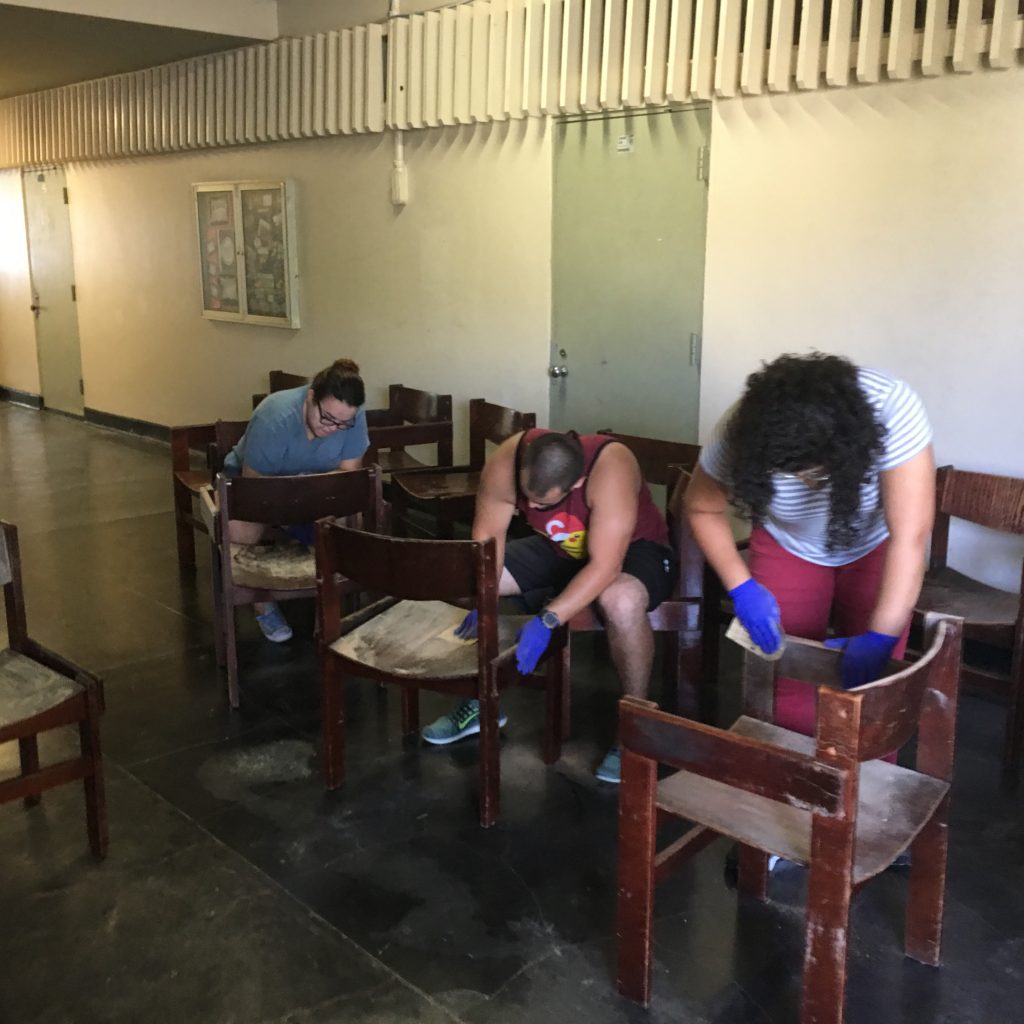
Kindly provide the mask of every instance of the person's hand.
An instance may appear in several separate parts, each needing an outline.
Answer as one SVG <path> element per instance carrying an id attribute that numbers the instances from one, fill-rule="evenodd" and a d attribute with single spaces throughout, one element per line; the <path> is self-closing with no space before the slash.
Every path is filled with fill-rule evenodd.
<path id="1" fill-rule="evenodd" d="M 531 673 L 546 650 L 550 642 L 553 630 L 545 626 L 540 616 L 536 616 L 528 621 L 519 632 L 517 640 L 516 657 L 517 670 L 523 675 L 527 675 Z"/>
<path id="2" fill-rule="evenodd" d="M 751 578 L 728 592 L 734 603 L 735 613 L 755 644 L 767 654 L 772 654 L 778 649 L 781 639 L 780 610 L 774 595 L 765 587 Z"/>
<path id="3" fill-rule="evenodd" d="M 824 642 L 826 647 L 844 652 L 840 662 L 840 677 L 842 685 L 846 689 L 857 687 L 876 680 L 881 674 L 899 638 L 889 635 L 871 631 L 856 636 L 831 639 Z"/>
<path id="4" fill-rule="evenodd" d="M 478 611 L 474 608 L 465 617 L 460 625 L 455 628 L 454 635 L 458 638 L 464 640 L 476 639 L 478 635 Z"/>

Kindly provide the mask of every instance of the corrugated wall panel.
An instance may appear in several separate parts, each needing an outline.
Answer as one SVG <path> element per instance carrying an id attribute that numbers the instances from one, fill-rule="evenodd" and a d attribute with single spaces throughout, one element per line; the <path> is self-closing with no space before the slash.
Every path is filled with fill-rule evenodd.
<path id="1" fill-rule="evenodd" d="M 687 102 L 691 95 L 690 81 L 692 42 L 692 32 L 694 12 L 693 0 L 671 0 L 669 40 L 669 52 L 667 74 L 667 99 L 671 102 Z"/>
<path id="2" fill-rule="evenodd" d="M 922 46 L 921 71 L 924 76 L 936 76 L 944 73 L 948 49 L 949 0 L 927 0 Z"/>
<path id="3" fill-rule="evenodd" d="M 582 24 L 581 31 L 582 46 L 580 67 L 579 103 L 584 111 L 596 111 L 600 109 L 600 95 L 601 73 L 604 39 L 604 18 L 605 0 L 583 0 Z M 607 0 L 611 4 L 616 0 Z"/>
<path id="4" fill-rule="evenodd" d="M 357 26 L 352 31 L 352 130 L 357 133 L 366 132 L 366 57 L 367 51 L 366 42 L 367 32 L 365 26 Z"/>
<path id="5" fill-rule="evenodd" d="M 352 29 L 345 29 L 339 32 L 339 79 L 338 107 L 339 129 L 342 134 L 350 134 L 353 130 L 353 101 L 354 97 L 353 82 L 353 74 L 354 58 L 353 54 L 354 40 L 354 34 Z"/>
<path id="6" fill-rule="evenodd" d="M 437 117 L 441 124 L 450 126 L 455 124 L 454 104 L 456 37 L 456 11 L 450 7 L 440 11 L 440 33 L 438 55 Z"/>
<path id="7" fill-rule="evenodd" d="M 425 123 L 423 117 L 423 71 L 425 20 L 424 15 L 414 15 L 410 19 L 407 79 L 407 115 L 410 126 L 416 128 L 423 127 Z"/>
<path id="8" fill-rule="evenodd" d="M 472 4 L 471 60 L 469 88 L 469 112 L 471 120 L 484 123 L 488 118 L 488 85 L 489 33 L 491 14 L 488 3 Z"/>
<path id="9" fill-rule="evenodd" d="M 914 45 L 914 27 L 916 0 L 892 0 L 890 36 L 886 64 L 887 76 L 894 80 L 908 79 L 911 75 Z"/>
<path id="10" fill-rule="evenodd" d="M 423 99 L 423 119 L 426 126 L 437 127 L 440 123 L 440 118 L 438 102 L 439 96 L 439 71 L 441 24 L 440 12 L 432 11 L 424 15 Z"/>
<path id="11" fill-rule="evenodd" d="M 978 37 L 981 26 L 981 0 L 960 0 L 957 13 L 952 60 L 953 70 L 959 73 L 969 73 L 977 70 L 980 63 L 980 50 L 977 45 Z"/>
<path id="12" fill-rule="evenodd" d="M 546 115 L 555 115 L 559 110 L 561 56 L 562 52 L 563 0 L 543 0 L 543 36 L 541 58 L 541 77 L 540 88 L 542 113 Z"/>
<path id="13" fill-rule="evenodd" d="M 367 26 L 367 57 L 366 61 L 367 83 L 365 93 L 367 106 L 366 117 L 367 129 L 372 132 L 380 132 L 384 130 L 385 107 L 385 95 L 384 28 L 380 24 Z"/>
<path id="14" fill-rule="evenodd" d="M 626 4 L 625 0 L 605 0 L 604 5 L 601 50 L 601 65 L 598 104 L 602 110 L 612 110 L 621 108 L 624 85 L 625 63 L 625 24 Z"/>
<path id="15" fill-rule="evenodd" d="M 848 85 L 850 77 L 852 49 L 852 34 L 854 10 L 854 0 L 832 0 L 829 28 L 829 37 L 827 49 L 825 78 L 828 85 L 839 87 Z"/>
<path id="16" fill-rule="evenodd" d="M 820 86 L 822 38 L 824 18 L 824 0 L 802 0 L 796 71 L 796 86 L 804 90 L 816 89 Z"/>
<path id="17" fill-rule="evenodd" d="M 339 134 L 339 94 L 338 90 L 339 80 L 339 47 L 340 35 L 338 31 L 331 31 L 327 33 L 324 96 L 324 129 L 327 134 Z"/>
<path id="18" fill-rule="evenodd" d="M 544 44 L 544 30 L 543 3 L 539 0 L 528 0 L 525 9 L 523 73 L 523 105 L 528 116 L 542 116 L 541 70 Z"/>
<path id="19" fill-rule="evenodd" d="M 862 0 L 860 25 L 859 29 L 856 74 L 858 81 L 862 83 L 875 83 L 881 79 L 881 55 L 884 14 L 884 0 Z"/>
<path id="20" fill-rule="evenodd" d="M 992 27 L 988 56 L 990 67 L 997 69 L 1008 69 L 1014 64 L 1016 48 L 1020 45 L 1020 31 L 1021 24 L 1018 12 L 1018 0 L 995 0 Z"/>
<path id="21" fill-rule="evenodd" d="M 661 105 L 667 102 L 666 90 L 667 84 L 669 14 L 668 0 L 648 0 L 647 31 L 645 54 L 644 85 L 644 103 L 654 105 Z"/>
<path id="22" fill-rule="evenodd" d="M 313 121 L 314 111 L 314 37 L 310 35 L 301 38 L 301 78 L 299 92 L 301 98 L 300 111 L 300 132 L 303 137 L 311 137 L 314 133 Z"/>
<path id="23" fill-rule="evenodd" d="M 505 63 L 504 61 L 506 108 L 509 116 L 514 119 L 526 117 L 522 78 L 526 44 L 525 28 L 526 24 L 525 13 L 526 4 L 533 0 L 508 0 Z"/>
<path id="24" fill-rule="evenodd" d="M 583 28 L 584 0 L 563 0 L 562 11 L 563 15 L 561 41 L 561 65 L 559 71 L 559 111 L 563 113 L 578 113 L 581 109 L 581 85 L 583 69 Z"/>
<path id="25" fill-rule="evenodd" d="M 471 123 L 471 108 L 470 89 L 472 66 L 473 20 L 474 11 L 472 5 L 464 4 L 456 8 L 455 49 L 455 59 L 453 93 L 453 111 L 456 122 L 460 124 Z"/>
<path id="26" fill-rule="evenodd" d="M 293 139 L 299 138 L 302 134 L 303 66 L 302 38 L 291 38 L 289 42 L 289 99 L 287 115 L 287 137 Z"/>
<path id="27" fill-rule="evenodd" d="M 493 120 L 505 120 L 508 115 L 508 104 L 506 96 L 506 53 L 509 13 L 507 0 L 491 0 L 488 27 L 487 114 Z"/>
<path id="28" fill-rule="evenodd" d="M 696 0 L 691 76 L 691 90 L 695 98 L 702 100 L 710 100 L 713 94 L 715 48 L 718 10 L 716 0 Z"/>
<path id="29" fill-rule="evenodd" d="M 793 45 L 795 18 L 795 0 L 774 0 L 773 4 L 770 37 L 767 83 L 769 90 L 777 92 L 789 91 L 792 83 Z"/>
<path id="30" fill-rule="evenodd" d="M 717 96 L 732 97 L 737 94 L 739 82 L 743 0 L 720 0 L 715 64 L 714 71 L 714 91 Z"/>
<path id="31" fill-rule="evenodd" d="M 312 131 L 314 135 L 323 136 L 326 132 L 326 97 L 327 75 L 327 34 L 318 32 L 313 38 L 313 60 L 312 73 L 313 77 L 312 100 Z"/>
<path id="32" fill-rule="evenodd" d="M 763 93 L 765 86 L 765 73 L 768 43 L 768 18 L 769 0 L 747 0 L 746 14 L 744 19 L 743 46 L 740 74 L 740 88 L 742 93 L 748 95 L 758 95 Z"/>
<path id="33" fill-rule="evenodd" d="M 405 19 L 393 19 L 389 25 L 387 54 L 388 64 L 388 102 L 386 123 L 388 127 L 403 129 L 409 128 L 407 79 L 409 68 L 409 22 Z"/>

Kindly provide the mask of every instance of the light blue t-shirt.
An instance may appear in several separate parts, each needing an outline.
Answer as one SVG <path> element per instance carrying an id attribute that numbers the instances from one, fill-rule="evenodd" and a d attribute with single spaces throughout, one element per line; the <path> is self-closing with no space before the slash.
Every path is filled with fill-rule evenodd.
<path id="1" fill-rule="evenodd" d="M 262 475 L 269 476 L 316 474 L 337 470 L 342 461 L 361 457 L 370 446 L 364 410 L 358 410 L 353 427 L 345 430 L 336 430 L 324 437 L 310 440 L 307 434 L 303 411 L 307 386 L 271 393 L 254 410 L 244 435 L 225 459 L 224 470 L 228 476 L 240 476 L 244 465 Z"/>

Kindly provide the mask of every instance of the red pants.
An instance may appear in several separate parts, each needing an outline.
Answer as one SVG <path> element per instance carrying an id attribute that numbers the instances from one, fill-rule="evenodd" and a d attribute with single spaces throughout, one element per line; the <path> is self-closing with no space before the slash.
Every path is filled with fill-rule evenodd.
<path id="1" fill-rule="evenodd" d="M 856 636 L 869 630 L 871 617 L 879 594 L 887 540 L 857 561 L 838 567 L 819 566 L 785 551 L 765 529 L 757 527 L 751 535 L 749 566 L 753 578 L 770 590 L 780 606 L 782 628 L 786 634 L 819 641 L 824 639 L 830 619 L 834 618 L 835 636 Z M 775 721 L 782 727 L 807 735 L 815 735 L 816 711 L 816 691 L 812 686 L 789 678 L 778 678 L 775 693 Z M 910 626 L 909 620 L 892 653 L 893 658 L 903 658 Z"/>

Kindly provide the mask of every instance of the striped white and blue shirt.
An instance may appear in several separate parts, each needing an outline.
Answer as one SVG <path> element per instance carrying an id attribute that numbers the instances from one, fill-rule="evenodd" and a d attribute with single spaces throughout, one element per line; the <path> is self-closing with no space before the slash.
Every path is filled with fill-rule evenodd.
<path id="1" fill-rule="evenodd" d="M 884 448 L 866 483 L 861 488 L 861 517 L 857 524 L 858 534 L 856 542 L 848 548 L 829 551 L 827 545 L 830 499 L 829 485 L 816 490 L 795 478 L 776 473 L 773 477 L 774 495 L 768 507 L 763 526 L 785 550 L 807 561 L 824 566 L 844 565 L 863 557 L 889 536 L 880 498 L 879 473 L 904 463 L 925 449 L 932 440 L 932 431 L 920 397 L 905 383 L 877 370 L 859 369 L 858 382 L 877 418 L 885 428 Z M 724 437 L 735 404 L 720 419 L 700 455 L 700 466 L 729 491 Z"/>

